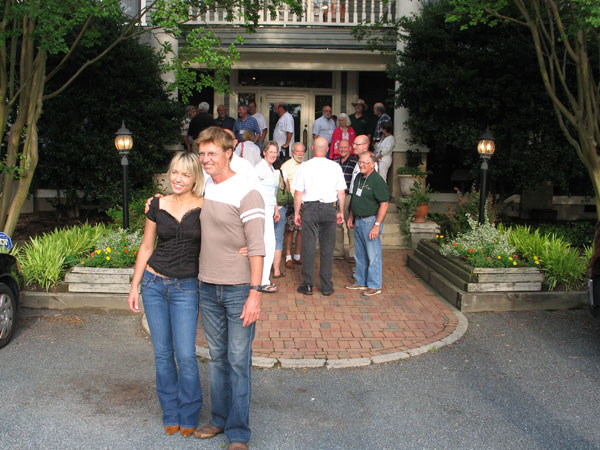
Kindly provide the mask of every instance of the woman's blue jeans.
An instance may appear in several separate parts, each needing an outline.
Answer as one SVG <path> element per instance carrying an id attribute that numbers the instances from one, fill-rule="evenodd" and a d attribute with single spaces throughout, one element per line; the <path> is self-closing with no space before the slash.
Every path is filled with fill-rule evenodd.
<path id="1" fill-rule="evenodd" d="M 183 428 L 193 428 L 197 427 L 203 400 L 198 368 L 195 344 L 198 316 L 198 279 L 194 277 L 181 279 L 158 276 L 146 270 L 142 280 L 142 297 L 154 349 L 156 370 L 156 385 L 157 393 L 163 412 L 163 425 L 168 426 L 178 425 Z"/>
<path id="2" fill-rule="evenodd" d="M 255 324 L 246 327 L 242 326 L 241 314 L 249 293 L 249 285 L 219 285 L 200 282 L 200 308 L 203 327 L 209 348 L 211 359 L 209 363 L 211 399 L 211 414 L 210 425 L 223 429 L 230 442 L 248 442 L 250 438 L 249 415 L 251 396 L 251 376 L 252 342 L 255 332 Z"/>

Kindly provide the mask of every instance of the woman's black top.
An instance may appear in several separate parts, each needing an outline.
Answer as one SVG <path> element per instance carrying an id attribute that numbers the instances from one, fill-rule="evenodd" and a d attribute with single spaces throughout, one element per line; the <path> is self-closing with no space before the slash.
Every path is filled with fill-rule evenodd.
<path id="1" fill-rule="evenodd" d="M 157 243 L 155 250 L 148 261 L 148 265 L 157 273 L 171 278 L 183 278 L 198 277 L 199 267 L 200 239 L 201 235 L 200 216 L 201 208 L 195 208 L 185 213 L 180 222 L 167 211 L 159 208 L 159 198 L 155 197 L 151 202 L 149 209 L 146 215 L 148 219 L 156 223 Z"/>

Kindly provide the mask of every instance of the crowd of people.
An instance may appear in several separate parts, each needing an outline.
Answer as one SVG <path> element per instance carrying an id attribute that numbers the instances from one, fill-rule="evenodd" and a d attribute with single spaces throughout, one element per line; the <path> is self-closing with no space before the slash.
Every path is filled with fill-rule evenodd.
<path id="1" fill-rule="evenodd" d="M 148 199 L 143 241 L 138 254 L 128 301 L 131 311 L 140 312 L 140 289 L 155 354 L 157 395 L 162 409 L 165 433 L 207 439 L 224 432 L 230 442 L 229 450 L 247 450 L 250 437 L 249 412 L 250 407 L 252 342 L 260 312 L 260 295 L 279 291 L 273 280 L 286 276 L 286 271 L 301 266 L 302 281 L 296 291 L 304 295 L 312 295 L 315 285 L 325 297 L 334 294 L 333 273 L 334 258 L 347 259 L 355 264 L 355 282 L 344 286 L 368 297 L 382 293 L 381 234 L 389 200 L 389 191 L 382 168 L 387 169 L 393 142 L 390 120 L 378 121 L 385 113 L 384 109 L 372 128 L 364 112 L 366 105 L 360 98 L 351 117 L 341 113 L 336 124 L 327 105 L 313 128 L 312 158 L 304 162 L 305 145 L 295 141 L 293 118 L 284 103 L 277 103 L 274 108 L 279 118 L 271 140 L 266 142 L 266 120 L 256 112 L 256 104 L 240 105 L 237 120 L 229 120 L 222 104 L 217 109 L 219 118 L 212 119 L 207 103 L 201 103 L 196 112 L 189 111 L 184 142 L 187 151 L 177 153 L 171 162 L 168 173 L 171 194 Z M 211 411 L 209 423 L 197 428 L 203 402 L 195 351 L 196 329 L 199 311 L 209 349 Z M 320 267 L 317 285 L 314 274 L 317 240 L 319 244 Z M 372 140 L 368 130 L 378 137 L 376 152 L 369 151 Z M 348 254 L 344 241 L 348 235 Z M 358 134 L 351 125 L 357 123 Z"/>

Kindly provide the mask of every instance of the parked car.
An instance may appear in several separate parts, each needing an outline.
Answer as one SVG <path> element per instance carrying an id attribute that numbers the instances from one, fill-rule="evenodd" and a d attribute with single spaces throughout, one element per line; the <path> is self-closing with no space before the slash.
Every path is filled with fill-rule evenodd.
<path id="1" fill-rule="evenodd" d="M 12 337 L 16 325 L 21 291 L 23 287 L 23 279 L 16 258 L 11 255 L 4 253 L 0 253 L 0 349 L 8 344 Z"/>

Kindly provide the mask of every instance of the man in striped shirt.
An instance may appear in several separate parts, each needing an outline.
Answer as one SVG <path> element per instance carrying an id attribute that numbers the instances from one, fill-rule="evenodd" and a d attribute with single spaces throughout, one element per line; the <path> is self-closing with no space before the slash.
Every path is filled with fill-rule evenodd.
<path id="1" fill-rule="evenodd" d="M 193 433 L 195 437 L 205 439 L 224 432 L 231 444 L 229 448 L 245 449 L 250 438 L 249 413 L 251 390 L 251 368 L 252 342 L 255 332 L 255 323 L 259 317 L 262 274 L 264 255 L 264 227 L 265 215 L 264 202 L 259 192 L 247 182 L 246 177 L 236 173 L 229 167 L 233 152 L 234 139 L 221 128 L 211 127 L 201 133 L 197 140 L 200 160 L 205 171 L 210 177 L 206 183 L 201 219 L 201 247 L 199 268 L 200 292 L 199 302 L 203 326 L 210 352 L 211 421 Z M 238 250 L 242 247 L 248 247 L 248 257 L 242 256 Z"/>

